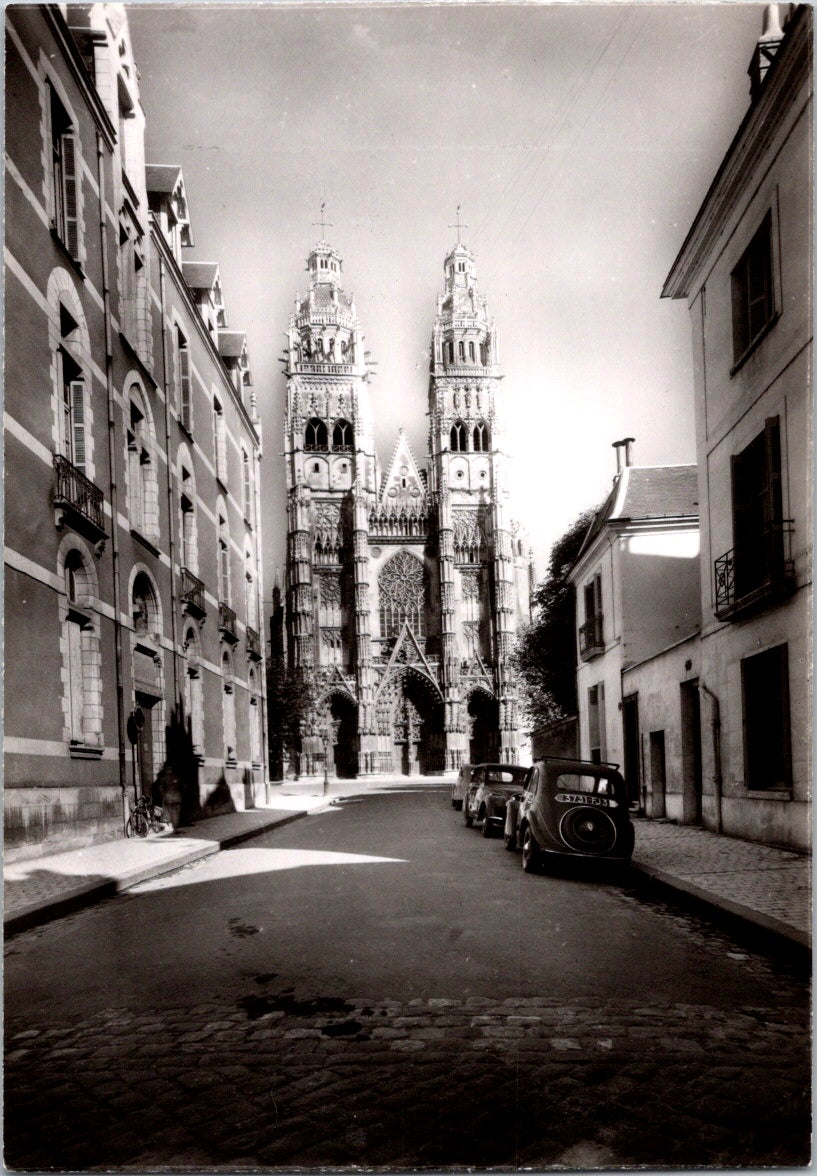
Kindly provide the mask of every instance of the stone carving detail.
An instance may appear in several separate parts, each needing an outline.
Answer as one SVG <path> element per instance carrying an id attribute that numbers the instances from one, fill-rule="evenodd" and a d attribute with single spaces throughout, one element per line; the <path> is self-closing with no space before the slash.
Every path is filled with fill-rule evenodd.
<path id="1" fill-rule="evenodd" d="M 484 528 L 476 509 L 467 509 L 454 512 L 453 522 L 454 556 L 456 562 L 478 564 L 484 556 L 484 551 L 486 543 Z"/>
<path id="2" fill-rule="evenodd" d="M 396 609 L 410 609 L 417 606 L 422 607 L 423 599 L 423 566 L 419 559 L 402 550 L 396 554 L 384 567 L 379 576 L 381 603 L 387 603 Z"/>
<path id="3" fill-rule="evenodd" d="M 478 599 L 480 594 L 479 579 L 479 574 L 476 572 L 462 572 L 462 595 L 464 599 Z"/>
<path id="4" fill-rule="evenodd" d="M 338 577 L 334 575 L 325 575 L 318 578 L 321 605 L 327 605 L 340 606 L 341 600 L 341 594 L 340 581 Z"/>

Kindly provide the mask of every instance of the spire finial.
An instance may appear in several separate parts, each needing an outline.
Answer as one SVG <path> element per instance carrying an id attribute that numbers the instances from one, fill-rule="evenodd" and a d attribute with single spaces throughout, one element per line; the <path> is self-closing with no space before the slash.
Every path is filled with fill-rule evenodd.
<path id="1" fill-rule="evenodd" d="M 325 217 L 326 202 L 322 200 L 320 207 L 320 222 L 312 222 L 313 226 L 317 227 L 320 224 L 322 238 L 325 237 L 325 229 L 328 227 L 333 227 L 332 222 L 327 221 Z"/>
<path id="2" fill-rule="evenodd" d="M 457 244 L 461 244 L 461 229 L 469 227 L 468 225 L 460 222 L 460 215 L 461 205 L 458 203 L 456 210 L 456 224 L 454 225 L 449 224 L 449 227 L 456 227 L 458 236 Z"/>

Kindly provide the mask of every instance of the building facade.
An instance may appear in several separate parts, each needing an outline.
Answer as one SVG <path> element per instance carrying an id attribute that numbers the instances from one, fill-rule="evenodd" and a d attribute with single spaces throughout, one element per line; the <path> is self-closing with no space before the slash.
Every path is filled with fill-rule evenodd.
<path id="1" fill-rule="evenodd" d="M 628 685 L 628 671 L 661 655 L 659 677 L 668 670 L 667 651 L 677 648 L 698 632 L 700 623 L 697 476 L 695 465 L 644 467 L 631 465 L 631 439 L 616 443 L 618 467 L 611 492 L 594 519 L 569 576 L 577 594 L 577 693 L 579 717 L 579 747 L 581 758 L 622 764 L 632 802 L 645 806 L 645 729 L 651 721 L 637 686 Z M 662 692 L 668 703 L 674 729 L 680 729 L 686 691 L 697 690 L 691 663 L 683 657 L 679 677 L 663 681 Z M 681 794 L 696 783 L 676 775 L 671 790 Z"/>
<path id="2" fill-rule="evenodd" d="M 692 325 L 701 526 L 701 679 L 712 719 L 703 725 L 703 823 L 738 836 L 805 849 L 810 840 L 811 733 L 813 501 L 812 394 L 812 214 L 813 136 L 812 8 L 772 5 L 765 10 L 763 31 L 750 67 L 752 101 L 666 280 L 663 296 L 687 299 Z"/>
<path id="3" fill-rule="evenodd" d="M 5 852 L 15 857 L 122 835 L 132 797 L 154 790 L 168 756 L 166 729 L 183 718 L 192 724 L 192 778 L 182 780 L 188 816 L 213 793 L 240 808 L 264 785 L 264 690 L 258 495 L 260 435 L 245 350 L 226 327 L 217 265 L 183 263 L 182 250 L 192 244 L 184 180 L 179 167 L 145 167 L 143 114 L 124 7 L 42 5 L 11 8 L 7 15 L 5 678 Z"/>
<path id="4" fill-rule="evenodd" d="M 443 772 L 467 762 L 494 759 L 517 762 L 522 744 L 518 703 L 509 662 L 518 620 L 529 617 L 530 561 L 522 535 L 508 516 L 498 407 L 500 380 L 497 333 L 477 286 L 474 256 L 459 242 L 445 258 L 445 291 L 439 296 L 433 328 L 428 402 L 429 456 L 423 468 L 417 463 L 405 431 L 400 430 L 384 474 L 375 449 L 372 371 L 353 299 L 341 287 L 342 260 L 332 246 L 321 240 L 308 256 L 309 293 L 297 301 L 288 329 L 285 420 L 288 490 L 287 641 L 290 669 L 311 684 L 311 705 L 303 725 L 298 772 L 308 775 L 327 770 L 343 775 Z"/>

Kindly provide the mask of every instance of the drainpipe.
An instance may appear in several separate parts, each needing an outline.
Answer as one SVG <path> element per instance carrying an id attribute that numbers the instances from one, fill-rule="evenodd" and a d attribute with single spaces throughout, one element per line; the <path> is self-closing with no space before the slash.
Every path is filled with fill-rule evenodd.
<path id="1" fill-rule="evenodd" d="M 719 700 L 702 681 L 699 681 L 699 690 L 708 696 L 711 701 L 711 723 L 714 760 L 714 773 L 713 777 L 715 801 L 715 831 L 719 834 L 723 833 L 722 812 L 722 783 L 721 760 L 721 728 Z"/>
<path id="2" fill-rule="evenodd" d="M 168 551 L 170 566 L 171 628 L 173 678 L 173 689 L 174 709 L 179 702 L 179 654 L 175 565 L 174 503 L 173 496 L 173 462 L 171 452 L 170 417 L 170 396 L 168 376 L 169 365 L 166 314 L 166 274 L 164 258 L 157 252 L 159 263 L 160 285 L 160 302 L 164 404 L 165 444 L 167 479 L 166 479 L 168 522 Z"/>
<path id="3" fill-rule="evenodd" d="M 110 299 L 105 208 L 104 165 L 104 151 L 101 133 L 97 131 L 97 172 L 101 260 L 107 403 L 108 458 L 109 468 L 109 494 L 111 509 L 111 542 L 114 626 L 115 668 L 118 744 L 118 771 L 122 802 L 123 835 L 125 835 L 128 815 L 125 743 L 126 736 L 124 711 L 123 664 L 121 614 L 120 560 L 118 537 L 118 496 L 115 457 L 116 428 Z"/>

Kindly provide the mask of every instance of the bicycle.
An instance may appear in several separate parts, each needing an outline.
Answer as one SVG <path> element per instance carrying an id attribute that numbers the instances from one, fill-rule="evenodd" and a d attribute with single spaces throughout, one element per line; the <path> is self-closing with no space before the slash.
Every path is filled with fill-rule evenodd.
<path id="1" fill-rule="evenodd" d="M 166 824 L 161 806 L 152 804 L 143 794 L 138 799 L 132 808 L 126 827 L 126 836 L 130 838 L 135 836 L 146 837 L 150 831 L 157 832 L 162 831 Z"/>

